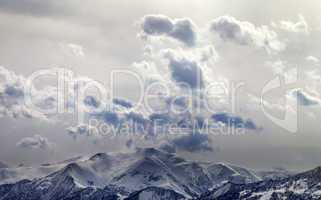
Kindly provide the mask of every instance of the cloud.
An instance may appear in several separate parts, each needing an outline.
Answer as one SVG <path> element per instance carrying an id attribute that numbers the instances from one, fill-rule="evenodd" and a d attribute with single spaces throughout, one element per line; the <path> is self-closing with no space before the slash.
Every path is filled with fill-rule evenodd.
<path id="1" fill-rule="evenodd" d="M 69 43 L 67 46 L 69 47 L 73 55 L 80 57 L 86 56 L 85 55 L 83 47 L 77 44 Z"/>
<path id="2" fill-rule="evenodd" d="M 0 10 L 7 12 L 9 12 L 21 14 L 38 16 L 51 15 L 57 15 L 62 13 L 66 14 L 66 7 L 65 7 L 61 4 L 51 0 L 46 2 L 39 1 L 35 0 L 29 1 L 6 0 L 0 2 Z"/>
<path id="3" fill-rule="evenodd" d="M 168 142 L 164 142 L 166 143 L 161 143 L 159 147 L 159 149 L 169 153 L 175 153 L 176 151 L 176 149 L 174 145 Z"/>
<path id="4" fill-rule="evenodd" d="M 312 56 L 308 56 L 304 59 L 306 59 L 306 61 L 313 62 L 311 63 L 317 64 L 321 61 L 316 57 Z"/>
<path id="5" fill-rule="evenodd" d="M 264 26 L 258 27 L 251 23 L 246 21 L 240 21 L 230 16 L 221 16 L 212 21 L 210 25 L 210 31 L 217 33 L 223 41 L 230 41 L 240 45 L 254 46 L 256 47 L 265 49 L 268 53 L 277 52 L 284 50 L 285 44 L 279 41 L 277 33 L 272 30 L 270 30 L 268 26 Z"/>
<path id="6" fill-rule="evenodd" d="M 172 122 L 173 122 L 173 120 L 169 114 L 165 113 L 154 113 L 150 115 L 149 118 L 153 123 L 164 124 L 168 124 Z"/>
<path id="7" fill-rule="evenodd" d="M 52 149 L 55 145 L 55 144 L 50 142 L 47 138 L 43 137 L 40 135 L 35 135 L 31 137 L 26 137 L 21 139 L 20 141 L 16 143 L 16 146 L 21 148 L 28 149 L 37 149 L 48 150 Z"/>
<path id="8" fill-rule="evenodd" d="M 76 58 L 80 58 L 85 56 L 84 47 L 78 44 L 70 43 L 59 43 L 59 47 L 62 52 L 65 56 L 75 57 Z"/>
<path id="9" fill-rule="evenodd" d="M 113 101 L 114 104 L 119 105 L 126 108 L 132 108 L 133 106 L 132 102 L 129 101 L 129 100 L 117 98 L 114 98 Z"/>
<path id="10" fill-rule="evenodd" d="M 238 127 L 242 128 L 243 127 L 247 129 L 254 130 L 258 129 L 257 125 L 251 120 L 249 119 L 245 120 L 238 116 L 233 116 L 227 113 L 218 113 L 212 115 L 212 119 L 216 121 L 216 122 L 220 122 L 228 126 L 233 127 Z"/>
<path id="11" fill-rule="evenodd" d="M 41 70 L 34 73 L 39 73 L 39 74 L 30 85 L 27 85 L 29 78 L 16 74 L 12 71 L 0 66 L 0 116 L 8 116 L 16 118 L 20 117 L 35 118 L 43 120 L 50 120 L 50 117 L 58 114 L 58 103 L 61 103 L 66 109 L 75 110 L 77 105 L 79 109 L 83 109 L 78 105 L 85 106 L 90 106 L 96 109 L 101 103 L 93 96 L 88 95 L 83 97 L 82 102 L 78 102 L 76 93 L 86 86 L 91 86 L 90 84 L 94 82 L 93 80 L 85 77 L 73 76 L 73 72 L 62 68 L 52 68 Z M 62 79 L 68 83 L 68 92 L 62 90 L 56 86 L 50 84 L 51 76 L 55 77 L 58 73 Z M 58 101 L 59 94 L 63 96 L 63 101 Z M 63 76 L 61 75 L 63 71 Z"/>
<path id="12" fill-rule="evenodd" d="M 172 78 L 175 82 L 180 83 L 188 84 L 191 88 L 195 89 L 196 88 L 202 88 L 204 83 L 203 82 L 203 73 L 199 63 L 198 62 L 178 55 L 173 51 L 170 50 L 165 52 L 165 56 L 169 61 L 169 67 L 171 75 Z"/>
<path id="13" fill-rule="evenodd" d="M 88 95 L 88 97 L 87 95 L 84 99 L 84 103 L 86 106 L 95 107 L 93 108 L 98 108 L 100 104 L 100 102 L 93 96 Z"/>
<path id="14" fill-rule="evenodd" d="M 119 116 L 117 112 L 105 110 L 106 111 L 104 111 L 97 113 L 92 114 L 90 115 L 95 117 L 95 118 L 103 120 L 106 123 L 111 124 L 117 126 L 121 121 Z"/>
<path id="15" fill-rule="evenodd" d="M 133 149 L 135 146 L 134 141 L 131 139 L 130 139 L 126 141 L 126 147 L 129 149 Z"/>
<path id="16" fill-rule="evenodd" d="M 5 68 L 0 66 L 0 116 L 7 116 L 16 118 L 20 117 L 33 118 L 44 120 L 49 120 L 53 117 L 58 115 L 57 108 L 58 110 L 58 99 L 59 93 L 57 86 L 43 85 L 41 81 L 37 82 L 35 81 L 30 87 L 32 88 L 25 88 L 26 86 L 27 78 L 16 74 L 13 72 Z M 63 70 L 65 77 L 61 77 L 68 83 L 68 92 L 64 91 L 63 96 L 63 106 L 71 111 L 75 111 L 86 114 L 85 112 L 87 111 L 97 118 L 103 119 L 104 121 L 115 124 L 118 118 L 117 113 L 102 110 L 102 108 L 107 108 L 107 106 L 113 106 L 119 110 L 127 110 L 130 106 L 131 102 L 122 99 L 114 100 L 113 104 L 102 100 L 93 95 L 82 94 L 84 96 L 76 96 L 77 92 L 84 88 L 91 89 L 96 89 L 95 86 L 96 81 L 85 77 L 78 76 L 74 76 L 72 72 L 68 70 L 56 68 L 50 68 L 48 71 L 50 75 L 57 74 Z M 26 98 L 31 98 L 31 105 L 27 103 Z"/>
<path id="17" fill-rule="evenodd" d="M 146 124 L 148 121 L 142 114 L 134 112 L 129 112 L 131 113 L 126 114 L 126 117 L 128 121 L 132 120 L 134 123 L 141 124 Z"/>
<path id="18" fill-rule="evenodd" d="M 35 118 L 45 120 L 46 116 L 39 112 L 35 110 L 28 108 L 25 104 L 25 96 L 24 92 L 26 80 L 23 76 L 20 76 L 9 70 L 1 66 L 0 67 L 0 116 L 8 116 L 16 118 L 18 117 Z M 47 87 L 47 91 L 33 91 L 36 93 L 32 96 L 35 101 L 35 104 L 43 107 L 43 108 L 47 107 L 50 102 L 50 99 L 48 99 L 48 93 L 53 91 Z"/>
<path id="19" fill-rule="evenodd" d="M 210 144 L 210 140 L 208 136 L 204 134 L 196 133 L 192 133 L 194 134 L 190 134 L 179 137 L 172 140 L 171 142 L 175 148 L 175 149 L 180 150 L 188 151 L 190 152 L 209 151 L 213 151 L 213 149 Z M 174 149 L 169 149 L 168 146 L 166 149 L 172 150 Z"/>
<path id="20" fill-rule="evenodd" d="M 272 23 L 272 26 L 283 30 L 289 32 L 299 33 L 303 33 L 308 34 L 309 32 L 309 27 L 305 19 L 302 15 L 299 15 L 299 20 L 296 22 L 289 21 L 285 20 L 283 20 L 277 23 Z"/>
<path id="21" fill-rule="evenodd" d="M 188 46 L 195 46 L 196 40 L 196 35 L 195 26 L 191 20 L 186 18 L 180 19 L 175 19 L 173 20 L 166 16 L 162 15 L 147 15 L 143 17 L 141 24 L 142 31 L 144 36 L 148 37 L 149 36 L 164 36 L 175 39 L 183 43 Z"/>
<path id="22" fill-rule="evenodd" d="M 144 61 L 133 63 L 133 68 L 143 79 L 146 86 L 156 82 L 161 82 L 165 81 L 164 78 L 155 64 L 152 62 L 147 61 L 143 60 Z"/>
<path id="23" fill-rule="evenodd" d="M 312 96 L 305 92 L 301 90 L 296 90 L 292 92 L 293 96 L 297 98 L 299 104 L 304 106 L 308 106 L 319 105 L 321 104 L 321 100 L 318 98 Z"/>
<path id="24" fill-rule="evenodd" d="M 80 136 L 88 136 L 92 135 L 93 136 L 97 136 L 97 129 L 86 124 L 78 124 L 78 125 L 67 128 L 67 133 L 75 139 L 76 139 Z"/>
<path id="25" fill-rule="evenodd" d="M 313 81 L 317 81 L 319 84 L 319 82 L 321 79 L 320 71 L 317 69 L 312 69 L 314 70 L 306 71 L 304 74 L 306 79 Z"/>

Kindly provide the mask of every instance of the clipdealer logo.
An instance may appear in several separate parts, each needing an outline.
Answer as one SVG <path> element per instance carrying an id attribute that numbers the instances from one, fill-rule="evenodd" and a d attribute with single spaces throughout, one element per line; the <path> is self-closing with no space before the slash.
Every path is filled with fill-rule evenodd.
<path id="1" fill-rule="evenodd" d="M 293 98 L 293 96 L 289 95 L 289 91 L 293 91 L 293 89 L 299 89 L 293 86 L 298 82 L 298 71 L 296 67 L 287 71 L 283 73 L 278 75 L 267 83 L 263 88 L 261 92 L 261 108 L 265 116 L 275 124 L 280 127 L 292 133 L 296 133 L 298 130 L 298 102 L 297 98 Z M 282 90 L 284 94 L 283 98 L 284 102 L 283 108 L 284 114 L 281 118 L 274 115 L 270 113 L 267 109 L 269 102 L 265 97 L 269 92 L 274 90 Z"/>

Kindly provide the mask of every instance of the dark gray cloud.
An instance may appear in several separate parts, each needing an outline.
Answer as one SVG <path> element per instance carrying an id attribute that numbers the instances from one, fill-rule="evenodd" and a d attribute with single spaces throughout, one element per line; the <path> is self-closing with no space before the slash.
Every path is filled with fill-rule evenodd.
<path id="1" fill-rule="evenodd" d="M 173 120 L 169 114 L 165 113 L 154 113 L 150 115 L 149 118 L 152 122 L 160 124 L 168 124 L 172 122 L 173 122 Z"/>
<path id="2" fill-rule="evenodd" d="M 146 36 L 166 36 L 177 40 L 183 43 L 188 46 L 194 46 L 196 42 L 196 35 L 195 26 L 191 20 L 189 19 L 175 19 L 173 20 L 166 16 L 162 15 L 147 15 L 143 17 L 141 25 L 143 33 Z"/>
<path id="3" fill-rule="evenodd" d="M 184 135 L 184 136 L 173 139 L 171 142 L 176 149 L 181 150 L 192 152 L 207 151 L 213 151 L 213 148 L 211 147 L 210 140 L 208 136 L 208 135 L 198 133 L 194 133 L 192 134 Z"/>
<path id="4" fill-rule="evenodd" d="M 203 75 L 202 70 L 200 66 L 200 64 L 193 60 L 184 57 L 180 57 L 176 56 L 173 52 L 170 51 L 165 54 L 165 56 L 169 61 L 169 68 L 171 72 L 171 75 L 172 79 L 178 83 L 181 83 L 188 84 L 191 88 L 196 89 L 202 88 L 204 83 L 203 82 Z"/>
<path id="5" fill-rule="evenodd" d="M 196 62 L 192 62 L 188 60 L 183 59 L 181 60 L 171 60 L 169 65 L 172 71 L 172 77 L 175 81 L 180 82 L 188 83 L 192 88 L 201 87 L 202 87 L 203 83 L 201 76 L 202 73 L 200 68 L 199 67 Z"/>
<path id="6" fill-rule="evenodd" d="M 169 153 L 175 153 L 176 151 L 176 149 L 174 145 L 168 142 L 164 143 L 162 143 L 159 148 L 159 149 Z"/>
<path id="7" fill-rule="evenodd" d="M 172 96 L 174 97 L 170 97 L 166 99 L 166 102 L 168 106 L 175 106 L 179 108 L 184 109 L 188 108 L 189 104 L 189 99 L 185 98 L 187 97 Z"/>
<path id="8" fill-rule="evenodd" d="M 194 26 L 190 19 L 179 19 L 175 21 L 173 30 L 171 31 L 169 35 L 178 40 L 184 43 L 189 46 L 194 46 L 196 42 L 196 34 Z"/>
<path id="9" fill-rule="evenodd" d="M 244 128 L 252 130 L 258 129 L 257 125 L 250 119 L 245 120 L 242 118 L 238 116 L 234 116 L 227 113 L 218 113 L 212 115 L 212 119 L 216 121 L 216 122 L 220 122 L 226 125 L 231 127 L 235 127 Z"/>
<path id="10" fill-rule="evenodd" d="M 135 146 L 133 139 L 130 139 L 126 141 L 126 147 L 130 149 L 134 148 Z"/>
<path id="11" fill-rule="evenodd" d="M 297 98 L 299 104 L 305 106 L 321 105 L 319 104 L 321 103 L 320 99 L 315 98 L 304 92 L 300 90 L 297 90 L 293 92 L 294 97 Z"/>
<path id="12" fill-rule="evenodd" d="M 128 100 L 125 99 L 115 98 L 114 97 L 113 102 L 114 104 L 119 105 L 126 108 L 131 108 L 133 107 L 133 103 Z"/>
<path id="13" fill-rule="evenodd" d="M 30 149 L 37 149 L 48 150 L 53 148 L 54 146 L 54 144 L 52 143 L 46 138 L 40 135 L 35 135 L 31 137 L 22 138 L 19 142 L 17 142 L 16 146 L 21 148 Z"/>
<path id="14" fill-rule="evenodd" d="M 171 19 L 169 17 L 161 15 L 148 15 L 143 17 L 142 23 L 141 25 L 144 32 L 145 33 L 149 35 L 153 35 L 157 36 L 159 35 L 166 34 L 170 33 L 173 29 L 174 26 Z"/>
<path id="15" fill-rule="evenodd" d="M 144 124 L 148 122 L 148 121 L 142 114 L 134 112 L 131 112 L 127 114 L 126 115 L 127 120 L 132 121 L 135 123 L 140 124 Z"/>
<path id="16" fill-rule="evenodd" d="M 20 98 L 24 96 L 24 92 L 23 92 L 22 88 L 18 87 L 20 86 L 6 85 L 8 86 L 4 88 L 4 94 L 10 96 L 11 96 L 15 98 Z"/>
<path id="17" fill-rule="evenodd" d="M 77 137 L 85 135 L 87 136 L 89 135 L 90 127 L 88 125 L 84 124 L 79 124 L 76 126 L 72 126 L 67 128 L 67 133 L 75 139 L 77 139 Z"/>
<path id="18" fill-rule="evenodd" d="M 100 102 L 93 96 L 86 96 L 84 99 L 84 103 L 86 106 L 90 106 L 96 108 L 98 108 L 100 104 Z"/>
<path id="19" fill-rule="evenodd" d="M 97 117 L 95 118 L 100 119 L 109 124 L 116 125 L 114 126 L 118 125 L 121 122 L 117 112 L 109 111 L 102 111 L 104 112 L 96 113 L 92 114 L 92 116 Z"/>
<path id="20" fill-rule="evenodd" d="M 103 105 L 107 105 L 107 103 L 106 102 L 100 102 L 95 96 L 87 95 L 84 99 L 83 101 L 86 106 L 95 108 L 99 108 L 99 106 L 103 103 Z M 133 103 L 131 101 L 124 99 L 119 98 L 115 98 L 112 100 L 112 104 L 109 104 L 115 106 L 120 106 L 126 109 L 129 109 L 133 107 Z"/>

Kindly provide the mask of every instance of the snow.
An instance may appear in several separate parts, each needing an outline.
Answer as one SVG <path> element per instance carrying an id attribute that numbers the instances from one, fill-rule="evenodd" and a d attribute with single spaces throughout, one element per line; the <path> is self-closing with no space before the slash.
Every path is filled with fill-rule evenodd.
<path id="1" fill-rule="evenodd" d="M 70 177 L 77 188 L 84 188 L 89 187 L 98 188 L 102 188 L 110 184 L 126 188 L 130 192 L 139 190 L 151 186 L 160 187 L 172 190 L 187 197 L 191 197 L 191 195 L 200 194 L 206 191 L 210 188 L 218 187 L 223 182 L 235 178 L 245 179 L 250 181 L 256 179 L 254 175 L 247 169 L 222 163 L 215 164 L 211 163 L 205 164 L 186 160 L 174 154 L 171 154 L 152 148 L 141 149 L 136 152 L 132 153 L 113 154 L 99 153 L 93 156 L 81 156 L 60 162 L 56 163 L 43 165 L 38 167 L 19 167 L 7 169 L 6 174 L 10 175 L 0 180 L 0 184 L 6 182 L 15 182 L 19 180 L 26 179 L 37 181 L 37 189 L 41 190 L 45 190 L 51 187 L 59 177 Z M 1 179 L 1 172 L 5 169 L 0 169 L 0 177 Z"/>
<path id="2" fill-rule="evenodd" d="M 260 197 L 260 200 L 270 200 L 271 197 L 273 193 L 285 193 L 286 189 L 285 191 L 285 188 L 281 188 L 279 189 L 271 189 L 267 191 L 258 192 L 252 193 L 251 197 Z"/>
<path id="3" fill-rule="evenodd" d="M 321 190 L 316 190 L 318 191 L 314 191 L 312 194 L 312 197 L 315 198 L 320 198 L 321 194 Z"/>
<path id="4" fill-rule="evenodd" d="M 301 180 L 303 179 L 295 181 L 291 186 L 290 185 L 289 191 L 291 191 L 297 194 L 303 194 L 308 188 L 308 186 L 306 182 L 306 179 Z"/>
<path id="5" fill-rule="evenodd" d="M 212 197 L 213 198 L 215 199 L 216 198 L 224 194 L 229 191 L 230 187 L 230 184 L 226 184 L 226 185 L 219 189 L 220 190 L 215 191 L 215 192 Z"/>

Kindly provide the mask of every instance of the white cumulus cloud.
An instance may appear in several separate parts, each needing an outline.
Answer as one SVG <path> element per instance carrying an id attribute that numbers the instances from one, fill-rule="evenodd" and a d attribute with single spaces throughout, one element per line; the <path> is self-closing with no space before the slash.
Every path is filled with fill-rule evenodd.
<path id="1" fill-rule="evenodd" d="M 54 148 L 55 144 L 51 142 L 46 138 L 40 135 L 35 135 L 31 137 L 27 137 L 23 138 L 18 142 L 16 144 L 17 147 L 28 149 L 35 149 L 50 150 Z"/>
<path id="2" fill-rule="evenodd" d="M 277 33 L 269 28 L 268 26 L 257 26 L 247 21 L 240 21 L 235 18 L 231 16 L 220 16 L 212 21 L 210 25 L 210 31 L 217 33 L 221 39 L 225 41 L 229 41 L 241 45 L 251 45 L 260 48 L 264 48 L 268 53 L 277 52 L 284 50 L 285 44 L 279 40 Z"/>
<path id="3" fill-rule="evenodd" d="M 305 19 L 302 15 L 299 15 L 299 20 L 297 22 L 293 22 L 288 20 L 282 20 L 277 23 L 272 23 L 272 27 L 273 26 L 282 30 L 289 32 L 300 33 L 304 33 L 308 34 L 309 32 L 309 27 Z"/>

